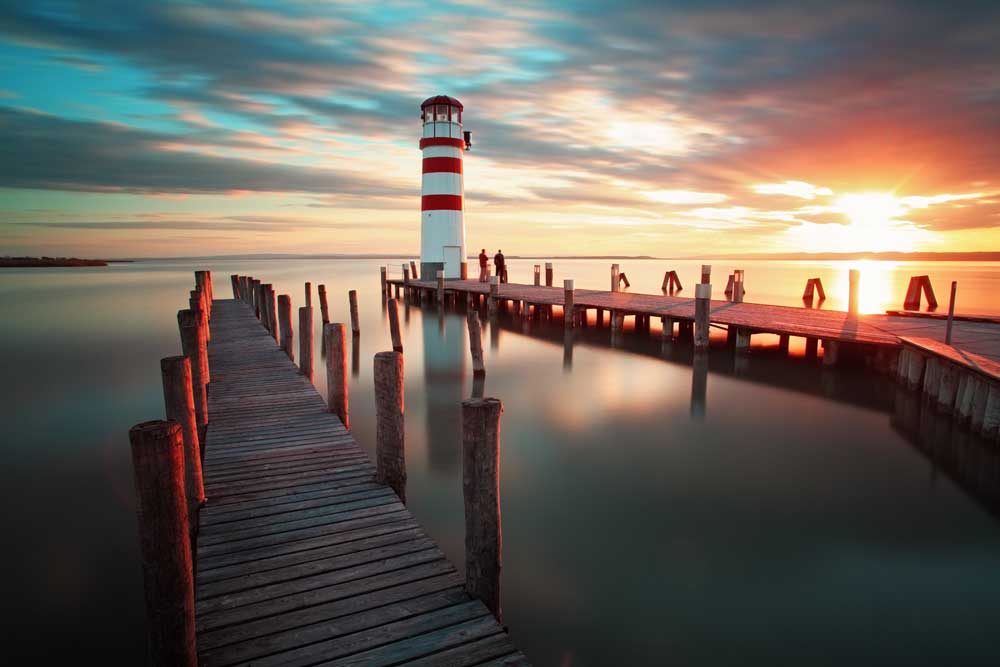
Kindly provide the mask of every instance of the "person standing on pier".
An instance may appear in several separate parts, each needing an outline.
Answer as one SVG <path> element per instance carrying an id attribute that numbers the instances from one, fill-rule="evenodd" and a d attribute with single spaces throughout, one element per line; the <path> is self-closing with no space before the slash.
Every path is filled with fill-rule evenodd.
<path id="1" fill-rule="evenodd" d="M 479 282 L 488 282 L 488 264 L 489 260 L 488 256 L 485 252 L 485 248 L 483 248 L 479 256 L 480 275 Z"/>
<path id="2" fill-rule="evenodd" d="M 507 274 L 504 255 L 503 256 L 502 250 L 498 249 L 498 251 L 494 258 L 494 263 L 497 277 L 500 283 L 507 283 Z"/>

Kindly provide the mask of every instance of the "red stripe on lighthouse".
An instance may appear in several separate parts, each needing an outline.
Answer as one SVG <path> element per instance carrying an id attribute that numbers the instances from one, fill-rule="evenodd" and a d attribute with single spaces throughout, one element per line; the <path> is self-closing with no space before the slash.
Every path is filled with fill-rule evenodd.
<path id="1" fill-rule="evenodd" d="M 447 195 L 438 194 L 434 195 L 422 195 L 422 211 L 435 210 L 463 210 L 463 197 L 460 195 Z"/>
<path id="2" fill-rule="evenodd" d="M 425 157 L 423 160 L 423 173 L 463 173 L 463 162 L 461 158 L 443 157 Z"/>
<path id="3" fill-rule="evenodd" d="M 430 146 L 448 146 L 463 149 L 465 148 L 465 143 L 464 139 L 441 137 L 434 137 L 432 138 L 422 138 L 419 145 L 420 149 Z"/>

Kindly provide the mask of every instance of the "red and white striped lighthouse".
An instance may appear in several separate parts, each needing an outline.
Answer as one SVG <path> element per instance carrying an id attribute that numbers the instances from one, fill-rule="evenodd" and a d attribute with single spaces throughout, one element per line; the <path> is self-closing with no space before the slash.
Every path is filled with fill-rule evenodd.
<path id="1" fill-rule="evenodd" d="M 426 99 L 421 105 L 423 130 L 420 146 L 423 155 L 421 211 L 421 276 L 432 280 L 438 270 L 445 270 L 445 278 L 467 278 L 467 268 L 464 215 L 463 154 L 471 145 L 468 132 L 463 132 L 462 123 L 463 104 L 455 98 L 440 95 Z"/>

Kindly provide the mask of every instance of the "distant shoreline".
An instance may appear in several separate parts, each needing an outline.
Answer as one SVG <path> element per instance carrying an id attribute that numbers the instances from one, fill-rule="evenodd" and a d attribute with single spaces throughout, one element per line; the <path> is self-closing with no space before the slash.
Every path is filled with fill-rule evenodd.
<path id="1" fill-rule="evenodd" d="M 979 252 L 916 252 L 830 253 L 762 253 L 734 254 L 709 254 L 697 256 L 684 256 L 662 257 L 640 255 L 505 255 L 510 260 L 651 260 L 668 261 L 673 260 L 696 261 L 721 260 L 822 261 L 860 261 L 864 260 L 885 261 L 1000 261 L 1000 250 Z M 260 254 L 172 257 L 147 257 L 118 260 L 93 260 L 104 262 L 159 261 L 262 260 L 315 260 L 319 259 L 336 260 L 383 259 L 416 260 L 418 255 L 364 253 L 360 254 Z M 475 260 L 477 256 L 468 256 L 469 261 Z"/>
<path id="2" fill-rule="evenodd" d="M 88 259 L 58 257 L 60 258 L 46 257 L 2 257 L 0 261 L 0 268 L 19 268 L 72 267 L 103 267 L 111 263 L 127 263 L 135 260 Z"/>

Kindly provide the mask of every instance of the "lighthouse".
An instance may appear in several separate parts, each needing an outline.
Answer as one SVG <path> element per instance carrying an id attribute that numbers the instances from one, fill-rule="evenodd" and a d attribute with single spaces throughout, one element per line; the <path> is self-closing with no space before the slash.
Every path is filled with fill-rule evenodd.
<path id="1" fill-rule="evenodd" d="M 464 212 L 463 152 L 472 146 L 467 132 L 463 132 L 462 122 L 463 104 L 458 100 L 449 96 L 439 95 L 427 99 L 421 104 L 422 136 L 420 143 L 422 154 L 421 231 L 421 277 L 430 280 L 435 278 L 437 270 L 444 270 L 446 278 L 467 278 L 467 269 Z"/>

